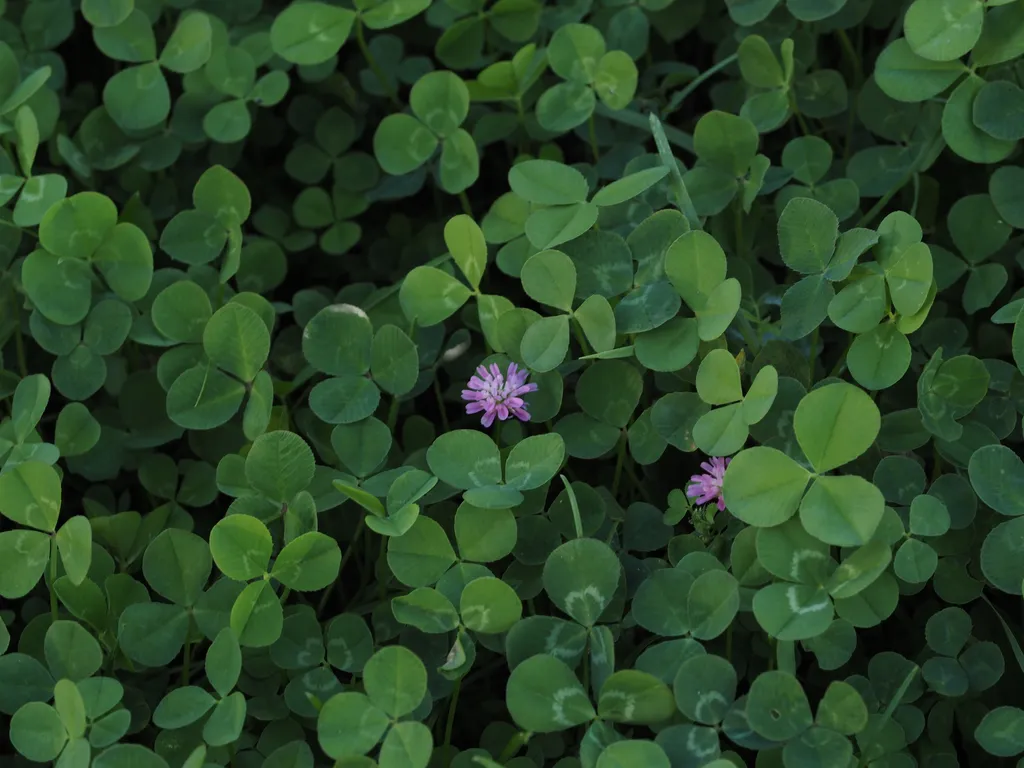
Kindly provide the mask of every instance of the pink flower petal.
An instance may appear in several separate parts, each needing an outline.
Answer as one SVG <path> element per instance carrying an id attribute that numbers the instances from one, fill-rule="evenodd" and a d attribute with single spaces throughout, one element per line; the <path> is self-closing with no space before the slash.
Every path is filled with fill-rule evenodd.
<path id="1" fill-rule="evenodd" d="M 503 373 L 496 363 L 478 366 L 475 375 L 470 378 L 466 386 L 461 392 L 462 399 L 467 402 L 467 413 L 484 413 L 481 423 L 487 428 L 497 419 L 504 421 L 514 416 L 524 422 L 530 419 L 526 404 L 521 396 L 539 390 L 536 383 L 526 383 L 530 371 L 511 361 Z"/>

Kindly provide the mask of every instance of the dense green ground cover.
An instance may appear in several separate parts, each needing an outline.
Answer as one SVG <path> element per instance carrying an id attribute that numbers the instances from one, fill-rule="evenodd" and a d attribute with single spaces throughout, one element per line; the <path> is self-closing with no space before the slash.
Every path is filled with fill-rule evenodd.
<path id="1" fill-rule="evenodd" d="M 52 764 L 60 768 L 547 768 L 895 768 L 1012 765 L 1024 750 L 1022 584 L 1024 580 L 1024 319 L 1024 166 L 1024 0 L 313 0 L 0 0 L 0 711 L 5 719 L 4 765 Z"/>

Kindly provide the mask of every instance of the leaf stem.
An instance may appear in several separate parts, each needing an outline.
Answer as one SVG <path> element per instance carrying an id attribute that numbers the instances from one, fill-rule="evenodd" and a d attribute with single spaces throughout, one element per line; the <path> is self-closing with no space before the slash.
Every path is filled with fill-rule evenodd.
<path id="1" fill-rule="evenodd" d="M 575 493 L 565 475 L 559 475 L 564 486 L 568 496 L 572 513 L 576 538 L 583 538 L 583 533 L 580 513 Z"/>
<path id="2" fill-rule="evenodd" d="M 498 757 L 498 762 L 503 764 L 514 756 L 519 750 L 529 739 L 531 735 L 529 732 L 519 732 L 512 736 Z"/>
<path id="3" fill-rule="evenodd" d="M 515 101 L 518 119 L 517 140 L 517 151 L 521 154 L 526 151 L 528 144 L 528 135 L 526 129 L 526 118 L 522 99 L 521 95 L 517 95 Z"/>
<path id="4" fill-rule="evenodd" d="M 737 313 L 736 318 L 739 323 L 739 330 L 746 343 L 750 348 L 752 356 L 756 354 L 760 349 L 759 337 L 751 325 L 749 320 L 742 311 Z"/>
<path id="5" fill-rule="evenodd" d="M 28 376 L 26 355 L 24 341 L 21 326 L 21 319 L 19 310 L 18 295 L 12 280 L 11 286 L 12 308 L 12 312 L 15 317 L 15 335 L 16 351 L 20 375 L 23 379 Z"/>
<path id="6" fill-rule="evenodd" d="M 343 555 L 339 566 L 338 575 L 332 584 L 325 590 L 317 607 L 317 617 L 321 615 L 340 580 L 341 575 L 345 565 L 355 550 L 361 536 L 365 528 L 365 516 L 361 516 L 352 539 Z"/>
<path id="7" fill-rule="evenodd" d="M 838 29 L 837 34 L 844 54 L 847 59 L 852 70 L 855 86 L 859 88 L 863 81 L 863 70 L 860 59 L 844 29 Z M 851 152 L 856 110 L 853 105 L 848 106 L 847 127 L 843 156 L 844 161 L 848 160 Z"/>
<path id="8" fill-rule="evenodd" d="M 734 228 L 735 248 L 737 256 L 743 257 L 745 253 L 744 229 L 743 224 L 744 212 L 741 197 L 738 196 L 734 201 Z"/>
<path id="9" fill-rule="evenodd" d="M 578 320 L 574 315 L 570 319 L 570 326 L 574 335 L 582 350 L 584 356 L 590 356 L 593 352 L 587 342 L 581 326 Z"/>
<path id="10" fill-rule="evenodd" d="M 943 467 L 941 455 L 933 442 L 933 458 L 932 481 L 933 483 L 941 476 Z"/>
<path id="11" fill-rule="evenodd" d="M 809 352 L 808 373 L 808 380 L 811 386 L 815 380 L 815 372 L 820 333 L 820 326 L 816 326 L 812 333 Z"/>
<path id="12" fill-rule="evenodd" d="M 632 463 L 631 462 L 626 465 L 625 470 L 628 476 L 631 480 L 642 498 L 648 503 L 653 504 L 652 498 L 649 492 L 648 492 L 639 478 Z"/>
<path id="13" fill-rule="evenodd" d="M 386 561 L 388 536 L 380 536 L 380 544 L 378 562 Z M 387 580 L 384 578 L 380 578 L 378 586 L 378 600 L 383 601 L 387 595 Z M 375 563 L 372 567 L 375 569 Z"/>
<path id="14" fill-rule="evenodd" d="M 593 110 L 588 117 L 588 131 L 590 146 L 593 155 L 595 166 L 600 160 L 600 154 L 597 140 L 596 127 Z"/>
<path id="15" fill-rule="evenodd" d="M 363 25 L 361 19 L 357 17 L 355 26 L 357 43 L 364 58 L 390 100 L 397 109 L 401 110 L 403 107 L 389 81 L 370 50 L 367 44 L 363 30 Z"/>
<path id="16" fill-rule="evenodd" d="M 465 191 L 458 192 L 458 197 L 461 206 L 464 213 L 471 218 L 473 217 L 472 207 Z"/>
<path id="17" fill-rule="evenodd" d="M 389 431 L 393 433 L 397 422 L 399 407 L 399 399 L 398 395 L 394 395 L 389 408 L 387 419 L 387 424 Z"/>
<path id="18" fill-rule="evenodd" d="M 190 638 L 186 637 L 183 654 L 183 662 L 181 670 L 180 684 L 183 687 L 188 685 L 190 674 L 190 665 L 192 649 Z"/>
<path id="19" fill-rule="evenodd" d="M 985 602 L 995 615 L 1001 624 L 1012 652 L 1020 669 L 1024 672 L 1024 654 L 1015 636 L 1013 631 L 1000 612 L 983 593 L 979 598 Z"/>
<path id="20" fill-rule="evenodd" d="M 873 737 L 877 735 L 891 718 L 894 711 L 901 701 L 914 678 L 918 673 L 920 668 L 915 664 L 906 676 L 888 704 L 880 720 L 876 721 L 873 726 L 865 731 L 864 735 Z M 857 761 L 857 768 L 865 765 L 866 756 L 863 752 Z M 870 743 L 866 737 L 865 743 Z"/>
<path id="21" fill-rule="evenodd" d="M 847 356 L 853 342 L 853 338 L 852 335 L 846 347 L 841 354 L 841 355 L 829 373 L 829 377 L 837 377 L 842 371 L 845 365 Z"/>
<path id="22" fill-rule="evenodd" d="M 595 109 L 595 114 L 648 132 L 650 128 L 649 119 L 644 115 L 632 109 L 614 110 L 599 102 Z M 671 126 L 663 126 L 664 133 L 667 141 L 691 154 L 694 154 L 693 136 Z"/>
<path id="23" fill-rule="evenodd" d="M 442 426 L 444 432 L 448 432 L 450 428 L 443 396 L 436 370 L 435 371 L 433 383 L 433 388 L 439 409 Z"/>
<path id="24" fill-rule="evenodd" d="M 49 591 L 51 615 L 53 623 L 57 621 L 59 617 L 59 613 L 58 602 L 54 584 L 57 577 L 57 559 L 59 555 L 57 544 L 56 534 L 51 536 L 50 557 L 50 570 Z"/>
<path id="25" fill-rule="evenodd" d="M 879 199 L 877 203 L 857 222 L 856 227 L 862 227 L 866 225 L 876 217 L 896 194 L 919 173 L 919 167 L 926 157 L 946 142 L 941 135 L 926 145 L 921 151 L 905 175 Z"/>
<path id="26" fill-rule="evenodd" d="M 448 755 L 451 744 L 457 706 L 462 682 L 461 677 L 456 680 L 454 689 L 450 699 L 445 728 L 443 754 Z M 446 763 L 450 766 L 451 762 L 450 755 Z"/>
<path id="27" fill-rule="evenodd" d="M 620 435 L 616 461 L 613 478 L 611 493 L 614 498 L 617 498 L 624 464 L 627 444 L 627 430 L 623 428 Z"/>
<path id="28" fill-rule="evenodd" d="M 797 105 L 795 96 L 791 90 L 788 91 L 788 96 L 790 107 L 796 118 L 803 134 L 806 136 L 812 135 L 807 123 L 800 111 Z"/>
<path id="29" fill-rule="evenodd" d="M 685 99 L 690 95 L 708 79 L 738 60 L 738 53 L 734 53 L 711 67 L 694 78 L 689 84 L 679 91 L 674 94 L 669 103 L 662 111 L 662 118 L 665 118 L 677 110 Z"/>
<path id="30" fill-rule="evenodd" d="M 664 126 L 652 111 L 649 115 L 649 127 L 654 139 L 662 164 L 669 169 L 670 179 L 677 206 L 689 222 L 691 229 L 703 229 L 702 224 L 694 206 L 679 168 L 679 164 L 669 146 L 669 141 Z"/>

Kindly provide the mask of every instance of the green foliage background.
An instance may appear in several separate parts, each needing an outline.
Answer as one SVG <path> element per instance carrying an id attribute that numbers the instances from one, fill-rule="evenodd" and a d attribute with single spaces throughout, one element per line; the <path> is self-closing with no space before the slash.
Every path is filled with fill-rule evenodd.
<path id="1" fill-rule="evenodd" d="M 545 768 L 893 768 L 1013 765 L 1023 750 L 1024 434 L 1024 234 L 1024 0 L 4 0 L 0 0 L 0 710 L 5 719 L 4 764 L 75 768 Z M 478 364 L 524 365 L 540 389 L 526 397 L 532 420 L 482 428 L 459 395 Z M 688 478 L 708 456 L 732 458 L 723 482 L 725 512 L 686 497 Z"/>

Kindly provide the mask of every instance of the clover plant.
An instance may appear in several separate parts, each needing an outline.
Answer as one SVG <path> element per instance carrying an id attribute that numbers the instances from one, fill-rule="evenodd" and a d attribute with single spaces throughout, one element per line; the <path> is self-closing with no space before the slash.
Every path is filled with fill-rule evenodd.
<path id="1" fill-rule="evenodd" d="M 0 0 L 0 703 L 3 765 L 72 768 L 933 768 L 1024 764 L 1024 162 L 1024 0 Z"/>

